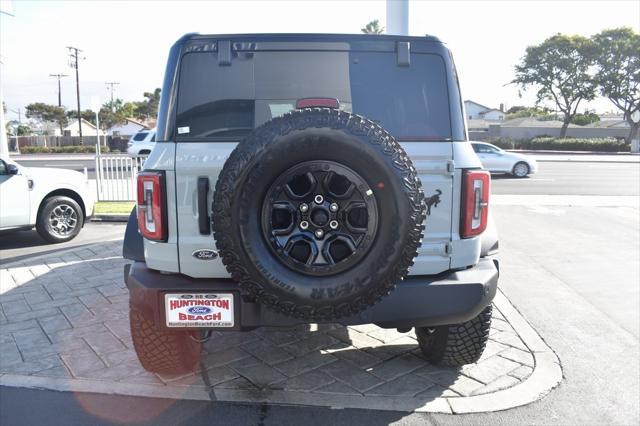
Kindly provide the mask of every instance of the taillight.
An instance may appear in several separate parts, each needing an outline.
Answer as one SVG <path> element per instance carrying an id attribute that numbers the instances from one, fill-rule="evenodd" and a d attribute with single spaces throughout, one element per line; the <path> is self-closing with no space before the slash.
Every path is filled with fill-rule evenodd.
<path id="1" fill-rule="evenodd" d="M 146 171 L 138 174 L 137 183 L 137 213 L 139 230 L 143 237 L 155 241 L 166 241 L 167 237 L 167 227 L 164 172 L 154 171 Z"/>
<path id="2" fill-rule="evenodd" d="M 461 228 L 461 238 L 467 238 L 472 237 L 480 234 L 487 228 L 490 187 L 490 175 L 488 171 L 467 170 L 464 175 L 463 190 L 464 197 L 463 200 L 463 220 Z"/>

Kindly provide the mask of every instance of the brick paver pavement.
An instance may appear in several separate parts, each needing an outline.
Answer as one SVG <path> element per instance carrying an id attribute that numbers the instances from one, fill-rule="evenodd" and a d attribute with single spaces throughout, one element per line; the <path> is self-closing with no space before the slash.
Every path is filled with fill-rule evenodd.
<path id="1" fill-rule="evenodd" d="M 413 331 L 404 334 L 370 325 L 347 327 L 336 325 L 314 325 L 283 329 L 261 329 L 250 332 L 214 332 L 211 339 L 204 344 L 200 371 L 187 376 L 175 377 L 151 374 L 142 369 L 133 350 L 128 321 L 128 294 L 123 279 L 123 265 L 128 262 L 121 258 L 121 242 L 111 242 L 25 261 L 0 271 L 0 374 L 4 375 L 96 381 L 134 385 L 153 385 L 175 390 L 176 397 L 185 396 L 180 390 L 186 387 L 206 390 L 210 396 L 234 390 L 252 392 L 268 400 L 270 393 L 280 391 L 280 395 L 306 393 L 322 405 L 340 405 L 346 396 L 379 398 L 408 397 L 426 403 L 437 398 L 452 399 L 486 394 L 510 388 L 527 381 L 536 366 L 534 355 L 499 309 L 495 309 L 489 342 L 483 356 L 478 363 L 459 369 L 438 368 L 427 364 L 420 352 Z"/>

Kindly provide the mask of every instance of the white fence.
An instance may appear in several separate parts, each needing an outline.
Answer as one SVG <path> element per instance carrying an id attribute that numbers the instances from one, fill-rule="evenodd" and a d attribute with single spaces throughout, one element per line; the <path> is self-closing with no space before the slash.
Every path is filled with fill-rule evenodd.
<path id="1" fill-rule="evenodd" d="M 132 157 L 125 155 L 96 155 L 95 162 L 95 166 L 97 186 L 97 201 L 135 201 L 137 188 L 136 186 L 137 174 L 142 169 L 146 156 L 142 157 Z"/>

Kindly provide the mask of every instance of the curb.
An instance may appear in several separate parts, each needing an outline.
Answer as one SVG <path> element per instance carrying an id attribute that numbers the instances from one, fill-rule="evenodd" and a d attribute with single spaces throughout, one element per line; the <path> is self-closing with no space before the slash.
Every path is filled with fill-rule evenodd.
<path id="1" fill-rule="evenodd" d="M 129 214 L 95 214 L 89 219 L 93 222 L 128 222 Z"/>
<path id="2" fill-rule="evenodd" d="M 620 152 L 586 151 L 569 151 L 547 150 L 523 150 L 511 149 L 505 151 L 517 153 L 534 154 L 559 155 L 600 155 L 623 156 L 638 156 L 638 153 L 624 152 Z"/>
<path id="3" fill-rule="evenodd" d="M 316 392 L 273 390 L 252 391 L 229 389 L 214 389 L 203 386 L 169 387 L 164 385 L 123 383 L 109 381 L 26 376 L 11 374 L 0 375 L 0 385 L 5 386 L 47 389 L 61 391 L 100 393 L 117 395 L 209 401 L 217 401 L 315 406 L 393 411 L 458 414 L 487 412 L 504 410 L 525 405 L 541 399 L 559 384 L 563 378 L 561 365 L 557 356 L 508 300 L 500 290 L 493 301 L 495 305 L 509 323 L 532 354 L 534 359 L 534 370 L 527 379 L 516 386 L 488 394 L 466 397 L 437 397 L 427 401 L 423 398 L 349 395 L 326 395 Z"/>
<path id="4" fill-rule="evenodd" d="M 558 162 L 581 163 L 602 163 L 607 164 L 605 163 L 624 164 L 640 164 L 640 158 L 636 161 L 626 161 L 618 160 L 620 161 L 612 160 L 584 160 L 560 159 L 544 159 L 536 158 L 537 163 L 551 163 Z"/>

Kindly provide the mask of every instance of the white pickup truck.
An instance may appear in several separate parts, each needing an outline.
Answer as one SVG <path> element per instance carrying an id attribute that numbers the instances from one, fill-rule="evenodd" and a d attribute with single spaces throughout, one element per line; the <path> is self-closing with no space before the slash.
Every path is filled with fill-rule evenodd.
<path id="1" fill-rule="evenodd" d="M 16 230 L 36 228 L 41 237 L 50 242 L 55 243 L 69 241 L 79 234 L 86 220 L 93 213 L 93 199 L 86 176 L 79 172 L 70 170 L 50 168 L 24 168 L 8 158 L 0 158 L 0 230 Z"/>

